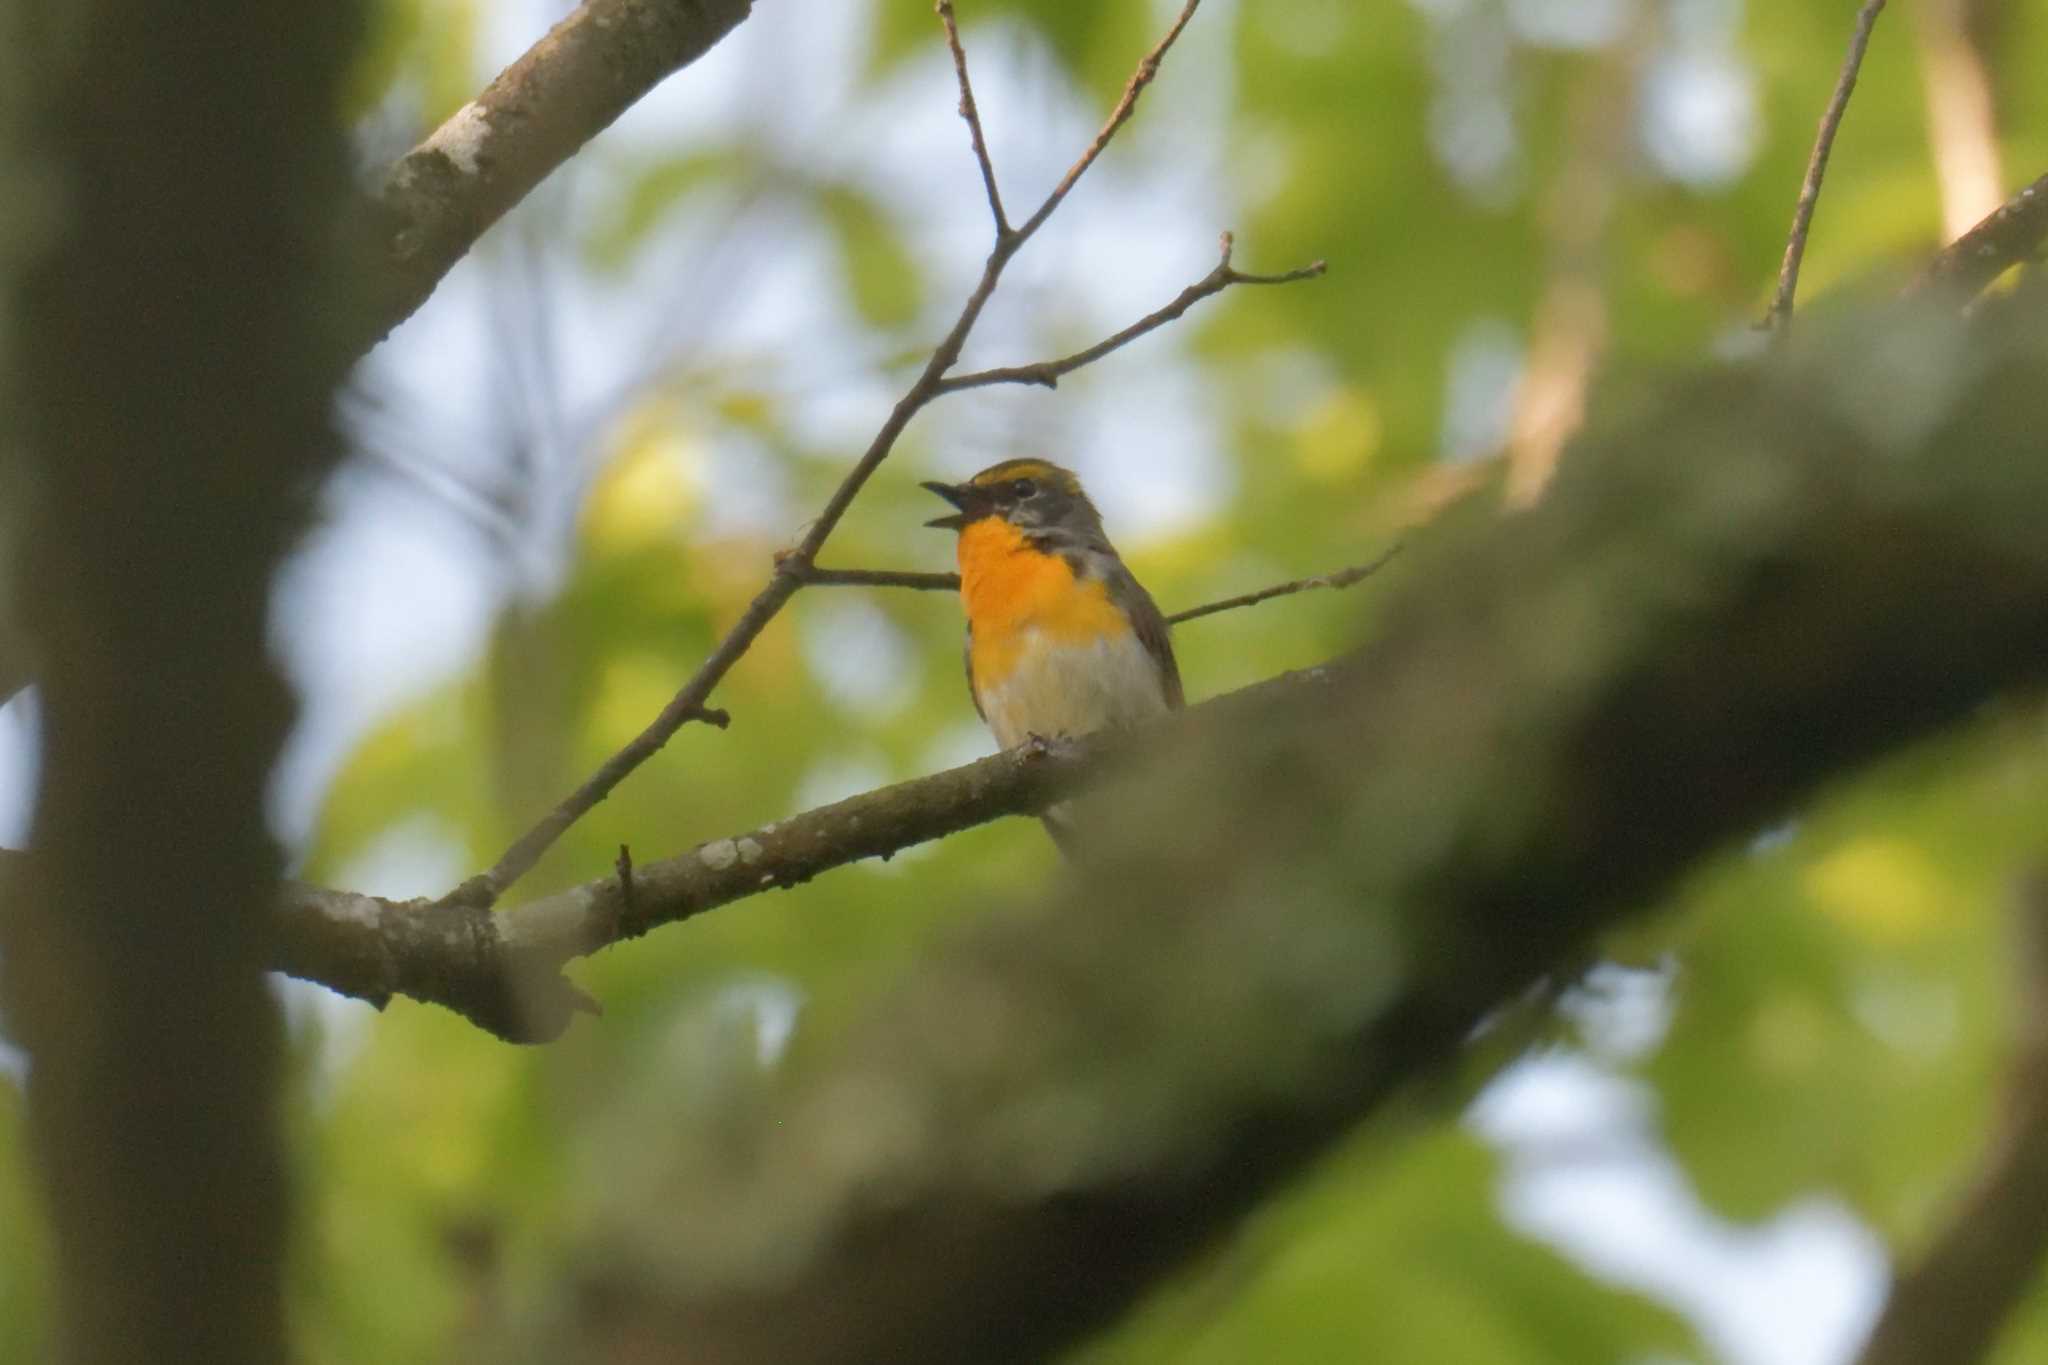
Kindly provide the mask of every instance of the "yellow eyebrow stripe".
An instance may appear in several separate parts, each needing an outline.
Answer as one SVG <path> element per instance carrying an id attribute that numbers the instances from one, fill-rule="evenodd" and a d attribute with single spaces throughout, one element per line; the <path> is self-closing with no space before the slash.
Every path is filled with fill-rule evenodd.
<path id="1" fill-rule="evenodd" d="M 1065 491 L 1076 491 L 1076 486 L 1071 475 L 1059 467 L 1044 461 L 1031 459 L 1019 459 L 1005 462 L 982 471 L 970 481 L 972 485 L 984 487 L 1020 478 L 1029 478 L 1051 483 Z"/>

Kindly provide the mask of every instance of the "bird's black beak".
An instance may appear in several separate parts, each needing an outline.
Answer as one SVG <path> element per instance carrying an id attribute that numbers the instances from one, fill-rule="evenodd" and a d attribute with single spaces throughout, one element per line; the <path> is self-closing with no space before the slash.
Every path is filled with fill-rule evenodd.
<path id="1" fill-rule="evenodd" d="M 933 519 L 924 524 L 929 527 L 959 531 L 967 524 L 968 517 L 970 489 L 963 485 L 952 485 L 935 481 L 925 481 L 921 486 L 947 501 L 957 510 L 954 514 Z"/>

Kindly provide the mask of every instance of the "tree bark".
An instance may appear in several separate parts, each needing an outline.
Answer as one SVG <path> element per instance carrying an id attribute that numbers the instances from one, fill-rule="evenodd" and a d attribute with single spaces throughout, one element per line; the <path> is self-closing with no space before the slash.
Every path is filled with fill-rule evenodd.
<path id="1" fill-rule="evenodd" d="M 29 8 L 38 61 L 23 143 L 41 174 L 21 187 L 42 210 L 31 250 L 11 278 L 17 487 L 24 493 L 19 608 L 41 667 L 43 727 L 33 872 L 0 919 L 8 1014 L 31 1058 L 30 1125 L 55 1247 L 61 1356 L 72 1362 L 275 1362 L 287 1356 L 281 1289 L 288 1210 L 273 1095 L 279 1061 L 278 1021 L 263 975 L 276 939 L 269 905 L 280 863 L 263 818 L 266 781 L 292 711 L 266 642 L 270 579 L 308 490 L 335 455 L 326 409 L 346 357 L 330 261 L 332 226 L 346 206 L 345 160 L 335 114 L 361 14 L 345 0 L 305 8 L 245 0 L 195 6 L 175 0 L 62 0 Z"/>

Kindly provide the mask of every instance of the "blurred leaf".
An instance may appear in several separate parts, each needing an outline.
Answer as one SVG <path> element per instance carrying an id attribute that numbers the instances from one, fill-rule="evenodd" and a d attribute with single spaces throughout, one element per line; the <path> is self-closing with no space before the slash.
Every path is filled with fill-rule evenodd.
<path id="1" fill-rule="evenodd" d="M 825 187 L 818 196 L 825 223 L 830 227 L 841 255 L 845 284 L 856 307 L 866 322 L 878 327 L 898 327 L 915 319 L 921 306 L 923 279 L 921 264 L 907 251 L 901 235 L 882 208 L 864 192 L 843 185 Z"/>
<path id="2" fill-rule="evenodd" d="M 1046 41 L 1059 64 L 1101 94 L 1117 89 L 1158 36 L 1151 26 L 1165 23 L 1144 0 L 1099 0 L 1079 5 L 1062 0 L 960 0 L 955 11 L 971 59 L 997 19 L 1018 19 Z M 943 30 L 927 0 L 877 0 L 872 53 L 875 67 L 883 72 L 906 58 L 944 51 Z"/>
<path id="3" fill-rule="evenodd" d="M 1782 846 L 1725 856 L 1682 900 L 1680 1003 L 1668 1042 L 1645 1067 L 1660 1092 L 1672 1144 L 1710 1202 L 1733 1216 L 1753 1219 L 1815 1189 L 1837 1193 L 1904 1248 L 1927 1233 L 1944 1197 L 1973 1162 L 2008 1045 L 2010 879 L 2039 856 L 2041 828 L 2048 827 L 2048 748 L 2038 711 L 1990 717 L 1971 732 L 1902 756 L 1838 790 L 1807 814 Z"/>
<path id="4" fill-rule="evenodd" d="M 1455 1361 L 1486 1365 L 1584 1365 L 1695 1349 L 1690 1333 L 1666 1311 L 1594 1280 L 1559 1257 L 1502 1226 L 1495 1208 L 1498 1166 L 1490 1150 L 1437 1115 L 1426 1131 L 1404 1131 L 1404 1125 L 1374 1125 L 1265 1208 L 1221 1249 L 1152 1298 L 1121 1327 L 1072 1357 L 1080 1365 L 1163 1360 L 1200 1365 L 1263 1359 L 1297 1361 Z"/>
<path id="5" fill-rule="evenodd" d="M 667 221 L 670 215 L 693 194 L 722 182 L 742 164 L 729 149 L 720 148 L 645 162 L 619 171 L 617 188 L 611 188 L 607 206 L 590 232 L 586 246 L 592 262 L 601 269 L 616 270 L 624 266 L 653 230 Z"/>

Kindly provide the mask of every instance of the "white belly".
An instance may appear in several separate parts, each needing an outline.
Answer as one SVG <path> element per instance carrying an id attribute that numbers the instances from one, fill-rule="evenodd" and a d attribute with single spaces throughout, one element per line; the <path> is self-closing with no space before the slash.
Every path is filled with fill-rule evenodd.
<path id="1" fill-rule="evenodd" d="M 1134 635 L 1082 645 L 1048 643 L 1035 631 L 1002 686 L 986 689 L 978 696 L 984 715 L 1000 745 L 1011 749 L 1033 735 L 1045 738 L 1073 736 L 1108 727 L 1135 724 L 1159 715 L 1168 709 L 1157 666 Z"/>

